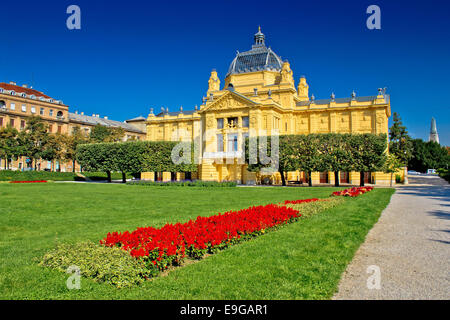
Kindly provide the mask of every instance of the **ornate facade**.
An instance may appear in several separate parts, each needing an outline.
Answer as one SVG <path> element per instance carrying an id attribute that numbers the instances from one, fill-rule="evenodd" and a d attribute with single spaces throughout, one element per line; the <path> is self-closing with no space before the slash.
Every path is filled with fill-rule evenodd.
<path id="1" fill-rule="evenodd" d="M 154 115 L 153 108 L 147 119 L 147 140 L 156 141 L 178 141 L 184 139 L 200 141 L 199 171 L 192 177 L 204 180 L 224 181 L 231 180 L 246 184 L 260 182 L 263 178 L 246 170 L 246 165 L 241 162 L 243 142 L 247 135 L 269 135 L 275 130 L 282 134 L 337 133 L 388 133 L 388 119 L 391 115 L 389 96 L 381 88 L 375 96 L 358 97 L 354 92 L 347 98 L 336 98 L 333 93 L 329 99 L 316 100 L 314 96 L 309 94 L 309 87 L 306 78 L 302 75 L 296 87 L 292 70 L 288 61 L 284 61 L 271 49 L 265 46 L 265 35 L 259 29 L 254 38 L 254 43 L 251 50 L 237 54 L 225 77 L 223 87 L 216 71 L 212 70 L 208 83 L 208 89 L 202 105 L 190 111 L 169 112 L 165 109 Z M 379 184 L 388 184 L 389 176 L 379 172 L 366 175 L 367 181 Z M 334 173 L 312 173 L 313 183 L 327 183 L 334 180 Z M 359 172 L 341 173 L 341 181 L 355 184 L 359 183 Z M 305 174 L 301 172 L 290 172 L 286 178 L 292 181 L 305 181 Z M 272 183 L 280 183 L 279 173 L 268 177 Z M 142 179 L 155 179 L 154 173 L 143 173 Z M 162 173 L 161 178 L 168 181 L 171 177 L 170 173 Z M 183 174 L 178 174 L 177 178 L 183 178 Z"/>

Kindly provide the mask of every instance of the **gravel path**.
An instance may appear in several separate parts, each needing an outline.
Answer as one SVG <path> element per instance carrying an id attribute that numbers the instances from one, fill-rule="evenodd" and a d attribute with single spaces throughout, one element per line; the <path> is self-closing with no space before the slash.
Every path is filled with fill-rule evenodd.
<path id="1" fill-rule="evenodd" d="M 340 283 L 338 292 L 332 299 L 450 299 L 450 187 L 446 181 L 436 176 L 408 176 L 410 185 L 398 187 L 388 206 L 383 212 L 378 222 L 370 232 L 344 273 Z M 373 281 L 376 274 L 375 269 L 366 270 L 373 265 L 378 266 L 380 271 L 380 288 L 368 289 L 367 281 L 370 276 Z"/>

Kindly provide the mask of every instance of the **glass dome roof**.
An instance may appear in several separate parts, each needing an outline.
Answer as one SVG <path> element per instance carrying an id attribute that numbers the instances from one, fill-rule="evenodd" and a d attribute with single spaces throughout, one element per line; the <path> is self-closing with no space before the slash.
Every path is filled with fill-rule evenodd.
<path id="1" fill-rule="evenodd" d="M 265 39 L 264 34 L 262 34 L 260 28 L 254 37 L 255 42 L 251 50 L 245 52 L 239 53 L 239 51 L 231 64 L 228 71 L 227 76 L 231 74 L 236 74 L 259 71 L 263 70 L 276 71 L 281 71 L 282 65 L 282 61 L 280 57 L 271 50 L 271 48 L 267 48 L 264 41 Z"/>

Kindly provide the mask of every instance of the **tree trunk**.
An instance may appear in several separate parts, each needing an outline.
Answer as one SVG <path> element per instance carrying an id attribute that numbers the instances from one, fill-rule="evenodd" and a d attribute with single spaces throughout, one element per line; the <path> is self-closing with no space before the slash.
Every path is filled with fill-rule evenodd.
<path id="1" fill-rule="evenodd" d="M 72 165 L 73 163 L 73 173 L 75 173 L 75 168 L 76 162 L 74 159 Z"/>
<path id="2" fill-rule="evenodd" d="M 339 172 L 337 170 L 335 173 L 334 171 L 335 181 L 335 186 L 338 187 L 340 186 Z"/>
<path id="3" fill-rule="evenodd" d="M 360 174 L 360 186 L 364 186 L 365 185 L 364 178 L 365 178 L 364 175 L 364 171 L 361 171 Z"/>
<path id="4" fill-rule="evenodd" d="M 8 166 L 8 159 L 6 156 L 5 161 L 5 170 L 7 170 Z"/>
<path id="5" fill-rule="evenodd" d="M 282 186 L 286 186 L 286 182 L 284 174 L 284 172 L 280 170 L 279 172 L 281 176 L 282 184 Z"/>
<path id="6" fill-rule="evenodd" d="M 390 186 L 391 188 L 393 184 L 392 183 L 393 178 L 393 174 L 391 171 L 390 182 Z"/>
<path id="7" fill-rule="evenodd" d="M 308 173 L 308 184 L 311 188 L 312 186 L 312 175 L 310 171 Z"/>
<path id="8" fill-rule="evenodd" d="M 126 173 L 124 172 L 122 172 L 122 182 L 125 183 L 126 183 Z"/>
<path id="9" fill-rule="evenodd" d="M 111 172 L 109 171 L 107 171 L 107 179 L 108 183 L 111 183 L 112 181 Z"/>

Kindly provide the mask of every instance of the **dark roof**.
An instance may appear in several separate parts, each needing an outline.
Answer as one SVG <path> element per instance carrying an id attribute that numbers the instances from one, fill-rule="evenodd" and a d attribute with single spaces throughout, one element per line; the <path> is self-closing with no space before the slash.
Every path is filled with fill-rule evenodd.
<path id="1" fill-rule="evenodd" d="M 130 124 L 123 122 L 92 116 L 83 115 L 75 113 L 69 113 L 69 121 L 77 122 L 88 125 L 101 125 L 107 127 L 120 127 L 127 131 L 138 133 L 145 133 L 145 132 Z"/>
<path id="2" fill-rule="evenodd" d="M 252 48 L 251 50 L 237 54 L 230 66 L 228 71 L 227 76 L 231 74 L 236 74 L 259 71 L 263 70 L 276 71 L 281 71 L 282 66 L 282 62 L 281 58 L 270 49 L 263 45 L 261 46 Z"/>
<path id="3" fill-rule="evenodd" d="M 126 121 L 126 122 L 141 121 L 145 121 L 146 119 L 145 117 L 141 116 L 127 120 Z"/>
<path id="4" fill-rule="evenodd" d="M 354 99 L 358 102 L 369 102 L 374 100 L 378 97 L 376 96 L 363 96 L 359 97 L 355 97 Z M 332 101 L 331 97 L 330 99 L 324 99 L 314 100 L 315 105 L 316 104 L 328 104 Z M 337 103 L 347 103 L 351 101 L 353 99 L 350 97 L 346 98 L 336 98 L 335 101 Z M 310 100 L 306 101 L 297 102 L 297 106 L 305 106 L 310 105 L 311 101 Z M 389 101 L 389 95 L 386 95 L 386 100 Z"/>

